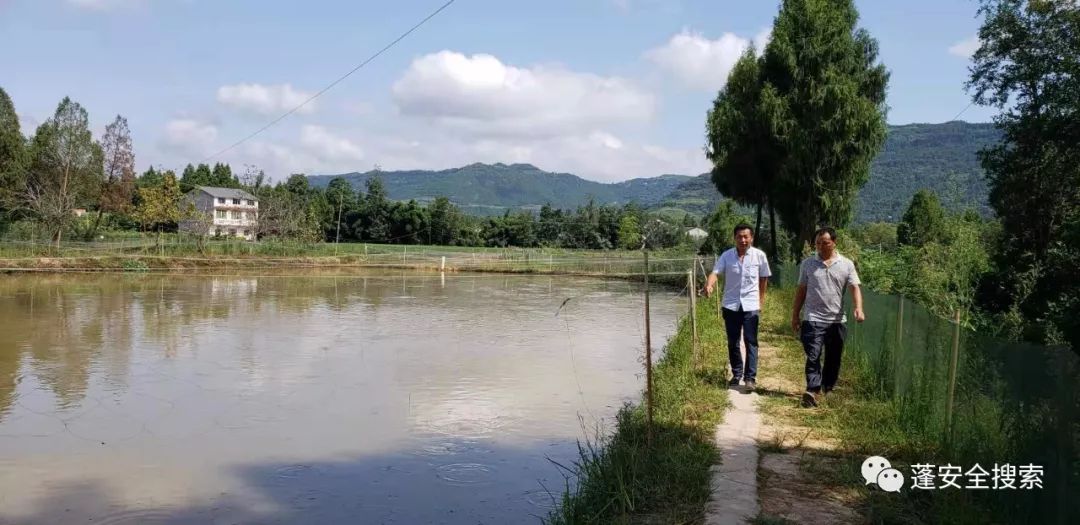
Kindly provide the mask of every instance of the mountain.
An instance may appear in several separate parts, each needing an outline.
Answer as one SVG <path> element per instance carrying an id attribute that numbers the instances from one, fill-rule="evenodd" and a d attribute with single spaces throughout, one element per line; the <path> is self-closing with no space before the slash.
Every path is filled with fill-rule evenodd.
<path id="1" fill-rule="evenodd" d="M 987 202 L 988 188 L 977 155 L 978 151 L 997 142 L 1002 134 L 991 123 L 966 123 L 959 120 L 940 124 L 914 124 L 891 127 L 883 150 L 876 158 L 871 169 L 871 178 L 860 191 L 856 214 L 859 221 L 899 221 L 915 193 L 920 189 L 929 189 L 937 193 L 946 209 L 958 212 L 971 206 L 985 216 L 990 216 L 992 212 Z"/>
<path id="2" fill-rule="evenodd" d="M 485 215 L 502 212 L 507 209 L 539 209 L 545 202 L 565 209 L 587 204 L 591 197 L 599 204 L 621 204 L 636 202 L 644 206 L 652 206 L 681 183 L 692 177 L 682 175 L 662 175 L 657 177 L 633 179 L 612 184 L 589 181 L 571 174 L 546 172 L 530 164 L 487 164 L 475 163 L 464 167 L 437 171 L 378 171 L 390 197 L 399 200 L 431 201 L 440 196 L 445 196 L 468 212 Z M 316 187 L 325 187 L 334 177 L 343 177 L 356 188 L 363 188 L 366 181 L 378 173 L 370 172 L 311 176 L 309 182 Z"/>
<path id="3" fill-rule="evenodd" d="M 714 210 L 721 197 L 713 185 L 709 173 L 696 176 L 672 175 L 633 179 L 617 183 L 602 183 L 586 180 L 572 174 L 547 172 L 529 164 L 488 164 L 476 163 L 464 167 L 437 171 L 379 171 L 391 199 L 427 202 L 443 195 L 469 213 L 481 215 L 501 214 L 508 209 L 534 210 L 547 203 L 559 208 L 571 208 L 586 204 L 591 197 L 599 204 L 625 204 L 630 202 L 675 215 L 690 213 L 701 216 Z M 937 192 L 946 208 L 957 211 L 972 207 L 985 215 L 991 214 L 987 202 L 987 188 L 977 156 L 978 150 L 997 141 L 1001 133 L 991 124 L 955 121 L 942 124 L 914 124 L 890 127 L 884 148 L 872 164 L 870 181 L 860 191 L 855 220 L 862 222 L 899 219 L 916 191 L 927 188 Z M 343 177 L 358 189 L 377 172 L 309 176 L 311 185 L 325 187 L 334 177 Z"/>

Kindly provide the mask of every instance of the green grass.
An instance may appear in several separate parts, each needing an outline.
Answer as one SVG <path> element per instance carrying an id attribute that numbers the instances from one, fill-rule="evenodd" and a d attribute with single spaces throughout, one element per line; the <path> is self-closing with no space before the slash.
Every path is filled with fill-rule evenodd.
<path id="1" fill-rule="evenodd" d="M 860 470 L 863 460 L 870 455 L 883 455 L 906 476 L 910 474 L 910 464 L 938 461 L 942 453 L 939 441 L 930 431 L 912 424 L 911 406 L 906 408 L 880 391 L 879 384 L 863 354 L 845 350 L 838 388 L 814 409 L 796 409 L 791 397 L 765 396 L 761 406 L 766 419 L 778 424 L 809 427 L 817 437 L 839 441 L 838 450 L 804 454 L 800 466 L 805 474 L 823 485 L 845 490 L 858 487 L 859 496 L 856 510 L 870 523 L 928 524 L 933 523 L 991 523 L 998 519 L 986 507 L 973 501 L 972 491 L 914 491 L 907 488 L 899 494 L 886 493 L 864 485 Z M 790 326 L 790 316 L 793 293 L 792 289 L 771 289 L 763 316 L 760 337 L 763 343 L 778 347 L 780 359 L 777 368 L 767 371 L 800 385 L 805 385 L 804 370 L 805 357 L 801 345 L 793 336 Z"/>
<path id="2" fill-rule="evenodd" d="M 721 421 L 728 403 L 725 377 L 727 361 L 723 346 L 723 328 L 712 303 L 703 301 L 698 306 L 699 341 L 704 355 L 697 367 L 693 356 L 690 323 L 684 318 L 654 371 L 654 433 L 652 446 L 648 444 L 644 405 L 626 406 L 618 415 L 616 427 L 611 435 L 594 437 L 580 446 L 580 460 L 566 467 L 577 488 L 565 491 L 561 505 L 547 518 L 550 524 L 606 523 L 693 523 L 701 521 L 710 493 L 710 466 L 719 459 L 713 440 L 714 429 Z"/>

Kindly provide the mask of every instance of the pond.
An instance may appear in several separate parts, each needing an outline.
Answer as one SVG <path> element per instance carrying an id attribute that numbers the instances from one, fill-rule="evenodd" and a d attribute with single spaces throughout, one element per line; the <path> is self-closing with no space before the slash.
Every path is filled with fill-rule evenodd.
<path id="1" fill-rule="evenodd" d="M 482 523 L 539 522 L 567 487 L 563 470 L 577 458 L 577 441 L 607 427 L 622 403 L 638 400 L 643 382 L 643 298 L 641 284 L 581 278 L 474 274 L 374 274 L 307 272 L 303 275 L 0 275 L 0 523 Z M 687 305 L 673 290 L 653 290 L 652 346 L 661 348 Z"/>

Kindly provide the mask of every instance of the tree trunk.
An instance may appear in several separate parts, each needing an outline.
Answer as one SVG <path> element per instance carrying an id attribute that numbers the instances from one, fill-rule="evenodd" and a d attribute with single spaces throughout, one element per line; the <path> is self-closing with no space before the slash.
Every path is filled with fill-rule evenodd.
<path id="1" fill-rule="evenodd" d="M 86 241 L 92 241 L 96 235 L 98 230 L 99 229 L 103 214 L 102 210 L 98 209 L 98 213 L 92 228 L 90 232 L 87 235 Z"/>
<path id="2" fill-rule="evenodd" d="M 757 205 L 756 220 L 754 232 L 754 237 L 757 238 L 759 237 L 762 218 L 762 210 L 763 204 L 759 201 Z"/>
<path id="3" fill-rule="evenodd" d="M 778 242 L 777 232 L 775 211 L 771 197 L 768 203 L 769 211 L 771 242 L 771 257 L 774 261 L 778 260 L 778 251 L 777 240 Z"/>

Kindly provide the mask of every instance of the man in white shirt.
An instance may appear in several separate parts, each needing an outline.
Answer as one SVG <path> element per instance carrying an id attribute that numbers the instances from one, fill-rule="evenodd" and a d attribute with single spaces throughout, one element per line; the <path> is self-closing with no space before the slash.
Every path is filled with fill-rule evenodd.
<path id="1" fill-rule="evenodd" d="M 753 231 L 749 225 L 740 224 L 734 228 L 735 247 L 727 250 L 720 255 L 706 284 L 706 295 L 711 295 L 721 273 L 724 277 L 724 289 L 722 299 L 722 312 L 727 335 L 729 358 L 733 376 L 729 382 L 729 386 L 738 386 L 741 380 L 749 390 L 755 389 L 758 354 L 758 330 L 761 308 L 764 304 L 768 280 L 771 275 L 766 253 L 753 247 Z M 740 331 L 746 351 L 745 368 L 739 345 Z"/>

